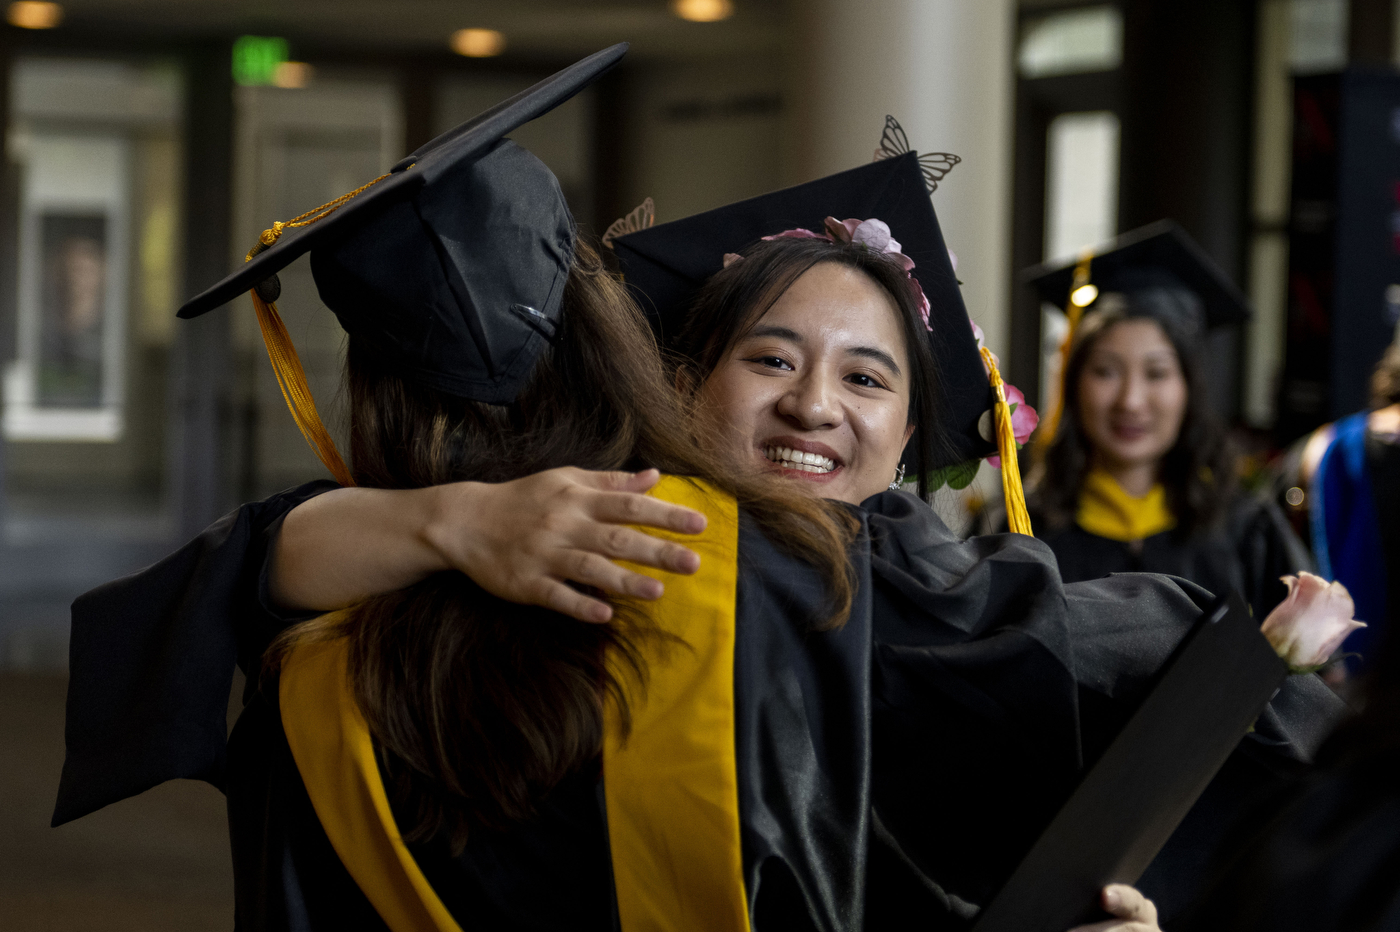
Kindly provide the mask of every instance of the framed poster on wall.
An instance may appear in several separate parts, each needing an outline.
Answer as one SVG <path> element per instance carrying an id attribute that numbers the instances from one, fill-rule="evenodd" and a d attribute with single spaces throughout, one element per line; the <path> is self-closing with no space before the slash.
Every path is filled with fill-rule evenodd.
<path id="1" fill-rule="evenodd" d="M 4 433 L 8 440 L 66 440 L 115 441 L 121 437 L 127 304 L 128 224 L 130 142 L 122 136 L 32 134 L 19 145 L 24 167 L 21 193 L 16 357 L 5 373 Z"/>

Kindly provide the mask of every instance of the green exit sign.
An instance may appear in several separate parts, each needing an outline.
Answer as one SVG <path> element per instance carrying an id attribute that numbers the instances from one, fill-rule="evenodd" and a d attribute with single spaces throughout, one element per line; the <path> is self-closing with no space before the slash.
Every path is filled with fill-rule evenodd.
<path id="1" fill-rule="evenodd" d="M 269 85 L 273 83 L 277 67 L 288 60 L 288 42 L 283 38 L 246 35 L 234 41 L 232 56 L 232 77 L 239 85 Z"/>

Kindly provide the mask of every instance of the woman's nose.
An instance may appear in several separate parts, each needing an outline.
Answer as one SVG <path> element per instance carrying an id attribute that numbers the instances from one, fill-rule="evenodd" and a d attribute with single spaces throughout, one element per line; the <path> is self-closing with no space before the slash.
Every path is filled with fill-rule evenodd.
<path id="1" fill-rule="evenodd" d="M 788 391 L 783 394 L 778 403 L 778 414 L 806 430 L 813 430 L 834 427 L 840 423 L 841 415 L 830 386 L 820 375 L 812 374 L 793 380 Z"/>
<path id="2" fill-rule="evenodd" d="M 1136 374 L 1129 373 L 1122 379 L 1115 402 L 1117 407 L 1123 410 L 1132 411 L 1140 410 L 1146 406 L 1147 398 L 1147 388 L 1145 380 Z"/>

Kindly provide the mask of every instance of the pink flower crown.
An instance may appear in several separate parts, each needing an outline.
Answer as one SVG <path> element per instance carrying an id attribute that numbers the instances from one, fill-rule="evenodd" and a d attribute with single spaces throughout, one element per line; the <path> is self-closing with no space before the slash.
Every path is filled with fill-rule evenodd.
<path id="1" fill-rule="evenodd" d="M 820 239 L 830 242 L 861 245 L 872 251 L 890 256 L 896 260 L 904 270 L 918 297 L 920 315 L 926 330 L 932 331 L 930 320 L 930 305 L 919 282 L 912 274 L 915 263 L 901 252 L 901 244 L 892 237 L 889 225 L 878 219 L 840 221 L 832 217 L 826 217 L 824 223 L 826 233 L 818 233 L 805 229 L 792 229 L 761 238 L 766 241 L 785 238 L 804 239 Z M 724 265 L 725 269 L 743 257 L 735 253 L 725 253 Z"/>

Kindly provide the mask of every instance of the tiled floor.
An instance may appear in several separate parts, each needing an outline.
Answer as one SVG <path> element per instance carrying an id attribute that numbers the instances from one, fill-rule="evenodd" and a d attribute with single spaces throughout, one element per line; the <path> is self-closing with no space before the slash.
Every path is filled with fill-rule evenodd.
<path id="1" fill-rule="evenodd" d="M 66 681 L 61 675 L 0 673 L 0 928 L 9 932 L 183 932 L 232 928 L 232 886 L 223 795 L 207 784 L 185 781 L 169 784 L 59 828 L 48 827 L 63 756 L 63 716 Z"/>

